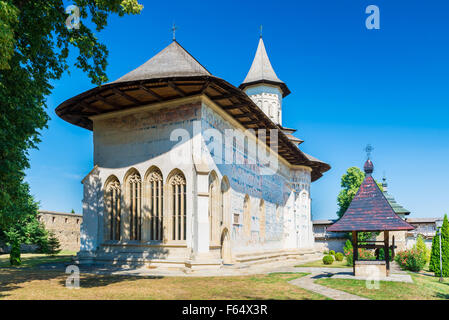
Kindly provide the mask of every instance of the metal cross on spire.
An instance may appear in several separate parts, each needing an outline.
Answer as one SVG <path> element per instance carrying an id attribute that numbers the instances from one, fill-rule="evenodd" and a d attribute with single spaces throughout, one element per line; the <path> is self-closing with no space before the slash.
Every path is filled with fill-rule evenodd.
<path id="1" fill-rule="evenodd" d="M 172 27 L 173 37 L 173 41 L 176 41 L 176 30 L 178 29 L 175 24 L 174 22 Z"/>
<path id="2" fill-rule="evenodd" d="M 367 154 L 367 159 L 369 160 L 371 156 L 371 154 L 374 149 L 371 145 L 372 144 L 368 144 L 365 148 L 364 150 Z"/>
<path id="3" fill-rule="evenodd" d="M 263 30 L 263 25 L 260 25 L 260 38 L 262 38 Z"/>

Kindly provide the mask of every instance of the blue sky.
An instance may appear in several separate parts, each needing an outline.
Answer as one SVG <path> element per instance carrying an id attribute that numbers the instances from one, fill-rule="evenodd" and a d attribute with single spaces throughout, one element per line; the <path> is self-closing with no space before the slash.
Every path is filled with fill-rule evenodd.
<path id="1" fill-rule="evenodd" d="M 336 218 L 336 198 L 340 188 L 340 176 L 351 166 L 362 167 L 366 156 L 363 150 L 368 142 L 374 146 L 372 157 L 375 167 L 375 177 L 380 180 L 385 172 L 389 182 L 389 190 L 403 206 L 412 211 L 411 217 L 437 217 L 449 211 L 449 172 L 448 167 L 449 147 L 449 2 L 444 0 L 414 1 L 353 0 L 277 1 L 173 1 L 160 2 L 140 0 L 145 7 L 141 15 L 120 18 L 115 16 L 110 17 L 108 27 L 96 36 L 107 45 L 110 52 L 107 74 L 112 81 L 145 62 L 171 42 L 171 26 L 174 21 L 178 27 L 177 40 L 213 74 L 237 86 L 242 82 L 250 66 L 258 43 L 259 25 L 263 24 L 263 35 L 268 54 L 279 78 L 286 82 L 292 92 L 283 102 L 283 125 L 298 129 L 297 136 L 304 140 L 301 149 L 331 164 L 332 169 L 312 185 L 313 219 Z M 54 109 L 65 100 L 93 87 L 86 75 L 74 68 L 54 84 L 55 88 L 48 98 L 49 128 L 43 131 L 39 150 L 30 151 L 31 167 L 27 172 L 27 180 L 35 197 L 45 210 L 82 212 L 82 179 L 93 167 L 92 133 L 63 121 L 55 115 Z M 371 3 L 380 8 L 380 30 L 369 30 L 365 28 L 366 8 Z"/>

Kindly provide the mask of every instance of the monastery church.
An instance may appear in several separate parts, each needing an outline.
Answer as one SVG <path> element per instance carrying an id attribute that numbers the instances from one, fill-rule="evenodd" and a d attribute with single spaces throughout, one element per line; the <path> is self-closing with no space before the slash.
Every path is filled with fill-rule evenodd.
<path id="1" fill-rule="evenodd" d="M 261 36 L 252 65 L 243 83 L 237 87 L 213 75 L 175 40 L 168 46 L 142 65 L 118 79 L 80 94 L 60 104 L 56 109 L 57 115 L 69 123 L 93 131 L 94 153 L 94 167 L 82 181 L 84 187 L 81 247 L 78 257 L 80 263 L 110 263 L 120 265 L 149 265 L 159 267 L 179 267 L 188 269 L 219 268 L 224 265 L 292 258 L 316 254 L 312 227 L 310 185 L 330 169 L 329 165 L 301 151 L 300 146 L 303 141 L 293 136 L 294 130 L 282 126 L 282 100 L 291 93 L 286 84 L 278 78 L 271 65 Z"/>

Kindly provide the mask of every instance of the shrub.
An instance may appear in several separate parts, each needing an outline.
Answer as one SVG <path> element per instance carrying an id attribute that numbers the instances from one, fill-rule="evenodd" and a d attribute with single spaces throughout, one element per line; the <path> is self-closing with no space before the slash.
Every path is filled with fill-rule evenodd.
<path id="1" fill-rule="evenodd" d="M 384 248 L 380 248 L 379 251 L 379 260 L 385 260 L 385 255 Z M 389 258 L 391 262 L 393 260 L 392 255 L 392 251 L 393 250 L 389 249 Z"/>
<path id="2" fill-rule="evenodd" d="M 46 251 L 45 253 L 50 255 L 54 255 L 58 254 L 61 250 L 60 247 L 60 243 L 59 241 L 53 232 L 50 232 L 49 235 Z"/>
<path id="3" fill-rule="evenodd" d="M 327 255 L 323 257 L 323 262 L 325 265 L 329 265 L 333 263 L 334 259 L 331 255 Z"/>
<path id="4" fill-rule="evenodd" d="M 359 248 L 358 251 L 358 259 L 361 260 L 375 260 L 375 258 L 374 254 L 370 251 L 365 249 Z M 352 266 L 353 264 L 353 248 L 349 248 L 351 249 L 346 249 L 344 254 L 346 258 L 347 264 L 348 265 Z"/>
<path id="5" fill-rule="evenodd" d="M 13 266 L 17 266 L 21 264 L 21 259 L 20 254 L 21 252 L 20 243 L 15 242 L 11 244 L 10 259 L 10 264 Z"/>
<path id="6" fill-rule="evenodd" d="M 343 261 L 344 256 L 343 253 L 339 252 L 338 251 L 335 255 L 335 260 L 338 261 Z"/>
<path id="7" fill-rule="evenodd" d="M 328 255 L 330 253 L 326 250 L 324 251 L 323 252 L 324 255 Z"/>
<path id="8" fill-rule="evenodd" d="M 334 250 L 330 250 L 329 253 L 330 255 L 335 256 L 335 251 Z"/>
<path id="9" fill-rule="evenodd" d="M 441 230 L 441 242 L 442 264 L 442 273 L 443 277 L 449 277 L 449 222 L 446 214 L 443 223 Z M 434 272 L 436 276 L 440 276 L 440 243 L 439 236 L 435 235 L 433 239 L 430 260 L 429 269 Z"/>
<path id="10" fill-rule="evenodd" d="M 352 243 L 350 240 L 347 240 L 344 247 L 344 256 L 346 257 L 347 265 L 353 266 L 353 257 L 352 252 L 353 248 Z"/>
<path id="11" fill-rule="evenodd" d="M 428 261 L 429 263 L 430 254 L 429 250 L 425 244 L 424 240 L 422 236 L 423 235 L 418 235 L 416 243 L 414 247 L 415 248 L 416 248 L 418 252 L 420 252 L 423 256 L 427 264 Z"/>
<path id="12" fill-rule="evenodd" d="M 399 264 L 402 269 L 413 271 L 417 272 L 418 271 L 422 270 L 426 263 L 425 259 L 421 252 L 420 252 L 415 248 L 411 248 L 413 249 L 403 251 L 398 253 L 395 257 L 395 261 Z"/>

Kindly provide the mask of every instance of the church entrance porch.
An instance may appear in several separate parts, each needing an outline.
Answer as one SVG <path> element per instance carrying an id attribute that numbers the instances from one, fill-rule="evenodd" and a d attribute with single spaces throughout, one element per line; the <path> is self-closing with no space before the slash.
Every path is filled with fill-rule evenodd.
<path id="1" fill-rule="evenodd" d="M 221 258 L 223 262 L 223 264 L 230 264 L 232 263 L 231 246 L 230 242 L 229 233 L 227 229 L 225 229 L 222 234 L 221 239 Z"/>

